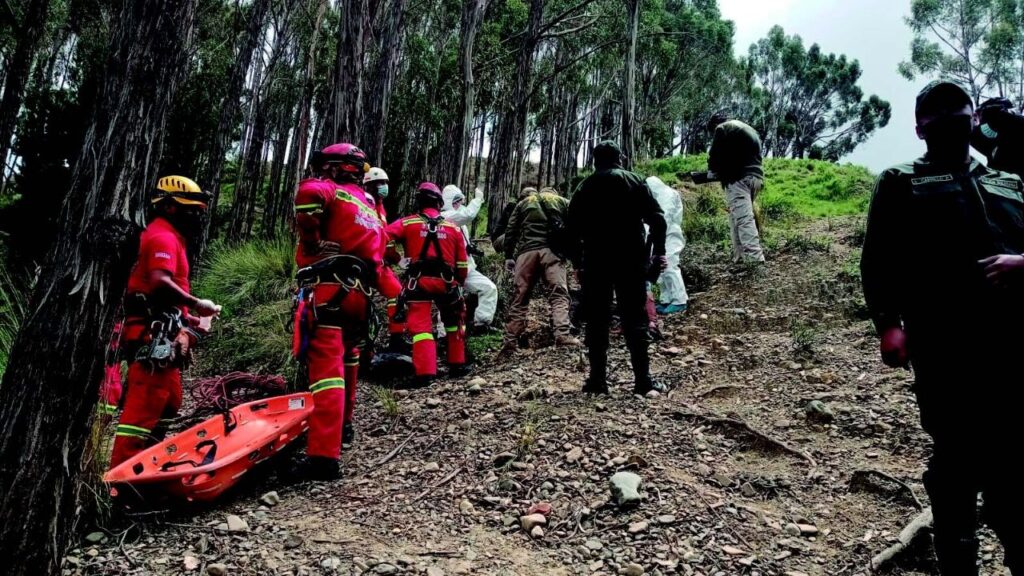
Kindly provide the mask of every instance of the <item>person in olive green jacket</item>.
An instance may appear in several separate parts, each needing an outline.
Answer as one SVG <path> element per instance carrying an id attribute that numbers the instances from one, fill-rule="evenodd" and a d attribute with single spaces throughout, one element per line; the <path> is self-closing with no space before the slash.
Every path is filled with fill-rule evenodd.
<path id="1" fill-rule="evenodd" d="M 530 296 L 534 285 L 538 279 L 543 279 L 547 290 L 556 345 L 580 346 L 579 340 L 570 334 L 569 299 L 566 268 L 563 255 L 553 249 L 551 234 L 553 220 L 559 219 L 564 222 L 568 208 L 568 201 L 551 188 L 545 188 L 539 193 L 532 189 L 519 202 L 512 213 L 505 233 L 503 246 L 507 269 L 514 274 L 514 292 L 509 311 L 509 319 L 500 356 L 507 357 L 517 350 L 519 337 L 526 331 Z"/>
<path id="2" fill-rule="evenodd" d="M 761 262 L 765 260 L 752 204 L 763 187 L 762 151 L 760 137 L 752 127 L 738 120 L 730 120 L 725 114 L 717 113 L 708 121 L 708 129 L 713 132 L 714 138 L 709 154 L 709 180 L 720 180 L 726 193 L 735 261 Z"/>
<path id="3" fill-rule="evenodd" d="M 1024 393 L 1019 358 L 1024 347 L 1024 186 L 1018 176 L 987 168 L 971 157 L 969 147 L 972 131 L 977 122 L 970 94 L 952 82 L 933 82 L 917 98 L 917 133 L 928 145 L 925 157 L 884 170 L 879 177 L 869 210 L 861 264 L 861 272 L 866 304 L 881 340 L 880 353 L 885 364 L 895 368 L 913 368 L 922 427 L 933 438 L 932 453 L 923 479 L 934 515 L 933 540 L 942 576 L 977 576 L 978 494 L 983 494 L 983 517 L 1005 547 L 1005 563 L 1015 575 L 1024 574 L 1024 529 L 1020 517 L 1024 504 L 1019 463 L 1012 455 L 1024 442 L 1019 416 Z"/>

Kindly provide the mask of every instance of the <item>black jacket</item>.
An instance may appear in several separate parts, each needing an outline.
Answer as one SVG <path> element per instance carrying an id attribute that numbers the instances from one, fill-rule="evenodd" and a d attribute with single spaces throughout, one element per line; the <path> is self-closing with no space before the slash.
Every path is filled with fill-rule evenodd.
<path id="1" fill-rule="evenodd" d="M 665 254 L 666 223 L 663 212 L 642 177 L 617 166 L 612 168 L 600 169 L 583 181 L 570 199 L 567 225 L 577 248 L 571 256 L 575 266 L 584 268 L 635 266 L 646 267 L 649 256 L 661 256 Z M 649 237 L 645 232 L 644 223 L 650 228 Z"/>

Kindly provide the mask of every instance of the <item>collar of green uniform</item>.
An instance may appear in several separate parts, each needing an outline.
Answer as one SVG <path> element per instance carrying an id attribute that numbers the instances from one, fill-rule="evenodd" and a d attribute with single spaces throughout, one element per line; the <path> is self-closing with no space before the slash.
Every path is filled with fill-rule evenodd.
<path id="1" fill-rule="evenodd" d="M 941 173 L 952 172 L 947 169 L 940 169 L 932 162 L 928 160 L 927 156 L 922 156 L 913 162 L 915 170 L 920 170 L 931 173 Z M 973 174 L 980 171 L 984 172 L 989 170 L 972 155 L 968 170 L 968 173 Z"/>

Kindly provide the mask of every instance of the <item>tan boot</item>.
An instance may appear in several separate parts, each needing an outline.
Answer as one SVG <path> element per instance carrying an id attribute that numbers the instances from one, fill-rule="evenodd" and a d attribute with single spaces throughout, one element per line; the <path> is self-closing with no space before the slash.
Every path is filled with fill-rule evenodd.
<path id="1" fill-rule="evenodd" d="M 569 334 L 558 334 L 555 338 L 555 342 L 556 346 L 573 347 L 581 347 L 581 341 L 577 338 Z"/>

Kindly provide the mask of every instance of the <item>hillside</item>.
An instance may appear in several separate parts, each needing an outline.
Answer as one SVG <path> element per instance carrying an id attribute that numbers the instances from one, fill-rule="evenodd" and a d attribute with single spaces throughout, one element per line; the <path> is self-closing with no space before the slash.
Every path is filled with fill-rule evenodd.
<path id="1" fill-rule="evenodd" d="M 858 213 L 870 190 L 870 176 L 862 169 L 809 162 L 771 161 L 765 199 L 794 207 L 782 216 L 766 210 L 769 265 L 759 271 L 733 267 L 711 221 L 723 218 L 715 186 L 686 190 L 688 227 L 701 220 L 705 235 L 690 243 L 684 257 L 692 309 L 664 322 L 665 340 L 654 345 L 654 370 L 675 387 L 666 397 L 642 400 L 628 393 L 630 374 L 623 348 L 614 349 L 610 372 L 617 385 L 611 397 L 594 399 L 580 395 L 582 357 L 549 347 L 543 304 L 534 305 L 533 348 L 503 366 L 489 361 L 495 338 L 476 339 L 477 372 L 464 380 L 443 379 L 430 389 L 407 392 L 364 384 L 357 413 L 360 438 L 344 456 L 344 480 L 333 484 L 293 487 L 265 474 L 250 479 L 230 498 L 210 509 L 115 519 L 101 543 L 83 543 L 68 556 L 67 574 L 207 573 L 252 574 L 724 574 L 863 575 L 868 558 L 886 547 L 917 509 L 927 441 L 918 424 L 909 373 L 884 369 L 876 358 L 876 341 L 863 313 L 857 264 L 864 223 Z M 252 368 L 281 370 L 284 362 L 279 320 L 286 315 L 287 244 L 264 244 L 217 252 L 212 261 L 223 269 L 203 277 L 197 289 L 226 299 L 232 312 L 205 353 L 201 370 Z M 633 470 L 643 478 L 645 499 L 638 507 L 621 511 L 611 500 L 607 481 L 618 470 Z M 520 527 L 519 517 L 540 501 L 553 507 L 542 537 L 531 538 Z M 890 573 L 921 576 L 933 572 L 924 554 L 911 553 Z M 665 181 L 700 162 L 695 159 L 652 162 Z M 248 530 L 229 534 L 218 528 L 229 513 L 247 520 Z M 999 554 L 987 539 L 985 574 L 996 575 Z M 256 500 L 268 490 L 277 490 L 281 503 L 269 508 Z M 824 204 L 829 193 L 840 199 L 837 207 Z"/>

